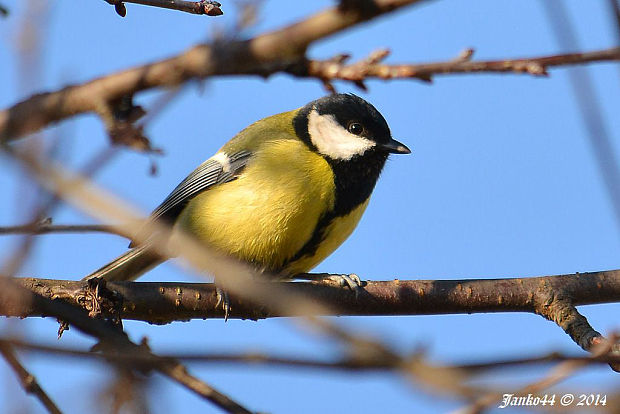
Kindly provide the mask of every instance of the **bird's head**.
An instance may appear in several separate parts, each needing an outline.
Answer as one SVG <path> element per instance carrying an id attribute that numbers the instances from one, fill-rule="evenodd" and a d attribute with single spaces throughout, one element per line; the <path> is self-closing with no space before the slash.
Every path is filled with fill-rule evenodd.
<path id="1" fill-rule="evenodd" d="M 294 119 L 294 126 L 298 136 L 316 152 L 333 161 L 347 161 L 367 155 L 375 154 L 381 157 L 387 157 L 388 153 L 407 154 L 411 152 L 405 145 L 393 139 L 387 122 L 377 109 L 363 99 L 353 94 L 333 94 L 314 101 L 301 108 Z"/>

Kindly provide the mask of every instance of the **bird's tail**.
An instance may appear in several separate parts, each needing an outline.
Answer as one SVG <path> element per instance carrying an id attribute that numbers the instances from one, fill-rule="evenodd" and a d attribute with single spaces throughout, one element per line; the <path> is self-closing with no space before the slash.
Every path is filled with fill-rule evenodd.
<path id="1" fill-rule="evenodd" d="M 164 261 L 162 257 L 151 250 L 146 246 L 141 246 L 129 250 L 125 253 L 109 263 L 85 277 L 81 280 L 89 280 L 95 278 L 102 278 L 108 281 L 125 281 L 134 280 L 147 271 L 156 266 Z"/>

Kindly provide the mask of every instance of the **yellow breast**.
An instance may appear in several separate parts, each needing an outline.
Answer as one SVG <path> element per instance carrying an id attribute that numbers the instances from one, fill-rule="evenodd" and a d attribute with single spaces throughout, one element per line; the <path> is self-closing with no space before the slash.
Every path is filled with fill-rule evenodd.
<path id="1" fill-rule="evenodd" d="M 292 275 L 308 272 L 321 262 L 341 245 L 350 235 L 354 230 L 362 216 L 370 200 L 368 199 L 357 207 L 347 215 L 342 217 L 337 217 L 328 224 L 324 232 L 324 238 L 314 253 L 310 255 L 304 256 L 286 265 L 285 274 Z"/>
<path id="2" fill-rule="evenodd" d="M 333 173 L 326 161 L 319 155 L 308 150 L 302 142 L 295 140 L 280 140 L 267 143 L 258 151 L 238 179 L 206 190 L 190 201 L 179 217 L 178 225 L 212 247 L 245 261 L 250 262 L 270 271 L 281 271 L 289 259 L 293 257 L 311 237 L 322 213 L 333 208 L 334 198 Z M 325 256 L 335 249 L 336 245 Z"/>

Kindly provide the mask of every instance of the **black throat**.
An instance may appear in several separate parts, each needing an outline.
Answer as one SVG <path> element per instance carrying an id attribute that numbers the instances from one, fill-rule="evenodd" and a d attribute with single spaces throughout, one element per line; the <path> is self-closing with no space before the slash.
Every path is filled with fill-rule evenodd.
<path id="1" fill-rule="evenodd" d="M 335 188 L 335 201 L 333 209 L 325 212 L 320 218 L 311 237 L 299 251 L 286 261 L 284 266 L 306 256 L 311 256 L 315 254 L 320 244 L 326 238 L 326 231 L 331 222 L 338 217 L 346 216 L 370 197 L 386 161 L 388 153 L 371 148 L 361 156 L 355 156 L 349 160 L 338 160 L 323 156 L 332 168 Z M 312 106 L 303 107 L 292 122 L 297 134 L 306 145 L 313 151 L 318 152 L 317 148 L 313 145 L 308 130 L 307 117 Z"/>
<path id="2" fill-rule="evenodd" d="M 306 256 L 311 256 L 315 254 L 321 242 L 325 239 L 328 226 L 335 218 L 347 215 L 370 197 L 378 178 L 387 158 L 387 154 L 371 151 L 362 156 L 346 161 L 333 160 L 325 157 L 333 169 L 335 189 L 335 200 L 334 209 L 326 212 L 319 220 L 311 237 L 300 250 L 287 261 L 284 266 Z"/>
<path id="3" fill-rule="evenodd" d="M 343 160 L 333 159 L 323 155 L 324 159 L 329 163 L 333 171 L 335 188 L 335 203 L 334 210 L 326 214 L 330 220 L 337 217 L 346 215 L 370 197 L 386 161 L 388 153 L 371 148 L 361 156 L 355 156 L 349 160 Z M 318 153 L 317 149 L 313 144 L 308 131 L 308 114 L 314 107 L 306 106 L 300 110 L 293 120 L 293 126 L 297 134 L 306 145 L 313 151 Z"/>
<path id="4" fill-rule="evenodd" d="M 379 152 L 374 150 L 370 150 L 362 156 L 355 157 L 350 160 L 333 160 L 326 157 L 325 158 L 332 168 L 334 174 L 335 194 L 335 203 L 332 216 L 337 217 L 346 215 L 369 198 L 376 184 L 387 158 L 387 153 Z"/>

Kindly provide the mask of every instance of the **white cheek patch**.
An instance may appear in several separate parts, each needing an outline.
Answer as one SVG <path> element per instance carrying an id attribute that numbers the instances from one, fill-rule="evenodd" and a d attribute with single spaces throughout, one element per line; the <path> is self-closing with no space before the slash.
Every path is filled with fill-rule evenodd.
<path id="1" fill-rule="evenodd" d="M 314 109 L 308 114 L 308 131 L 313 145 L 317 148 L 320 153 L 333 159 L 345 160 L 349 160 L 354 156 L 362 154 L 375 145 L 373 141 L 361 137 L 350 133 L 339 123 L 333 115 L 321 115 Z"/>
<path id="2" fill-rule="evenodd" d="M 209 159 L 218 162 L 221 166 L 224 173 L 228 173 L 231 169 L 230 160 L 227 154 L 223 152 L 219 152 Z"/>

